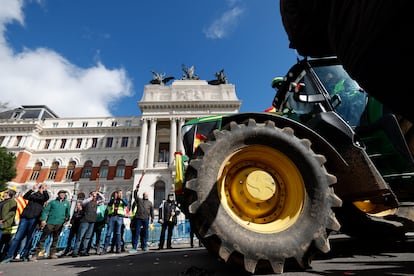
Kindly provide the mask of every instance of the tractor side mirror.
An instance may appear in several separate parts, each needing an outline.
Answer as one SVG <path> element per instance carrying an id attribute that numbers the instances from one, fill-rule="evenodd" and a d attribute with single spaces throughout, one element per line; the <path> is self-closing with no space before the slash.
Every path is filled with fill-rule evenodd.
<path id="1" fill-rule="evenodd" d="M 310 95 L 306 94 L 298 94 L 295 98 L 297 101 L 310 103 L 314 103 L 323 102 L 325 99 L 323 95 L 321 94 L 314 94 Z"/>
<path id="2" fill-rule="evenodd" d="M 338 107 L 342 102 L 342 100 L 339 94 L 336 94 L 332 96 L 331 99 L 331 103 L 334 109 Z"/>

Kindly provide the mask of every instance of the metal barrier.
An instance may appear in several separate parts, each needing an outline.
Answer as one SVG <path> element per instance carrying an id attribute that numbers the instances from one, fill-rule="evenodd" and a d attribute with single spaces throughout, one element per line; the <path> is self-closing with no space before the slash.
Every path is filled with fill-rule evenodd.
<path id="1" fill-rule="evenodd" d="M 179 221 L 175 227 L 174 227 L 172 240 L 172 244 L 189 243 L 190 235 L 190 225 L 188 219 L 183 221 Z M 154 227 L 152 230 L 150 227 L 148 234 L 148 246 L 158 246 L 161 229 L 161 224 L 157 223 L 154 223 Z M 57 249 L 60 250 L 65 249 L 67 245 L 70 228 L 64 227 L 59 237 L 57 245 Z M 125 244 L 132 243 L 132 234 L 128 224 L 126 223 L 123 237 Z M 35 249 L 35 247 L 40 238 L 42 232 L 36 229 L 32 242 L 32 248 Z M 48 255 L 51 240 L 50 236 L 45 242 L 45 255 Z M 101 236 L 102 246 L 105 239 L 107 229 L 106 225 L 102 232 Z M 92 243 L 92 247 L 95 246 L 95 241 L 96 237 L 94 235 Z M 72 245 L 74 245 L 74 241 L 72 241 Z"/>

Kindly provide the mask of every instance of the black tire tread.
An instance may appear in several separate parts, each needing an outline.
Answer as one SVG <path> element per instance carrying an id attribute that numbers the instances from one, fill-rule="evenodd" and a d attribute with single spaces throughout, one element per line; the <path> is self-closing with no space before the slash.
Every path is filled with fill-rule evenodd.
<path id="1" fill-rule="evenodd" d="M 201 144 L 196 154 L 196 159 L 190 160 L 189 166 L 197 171 L 197 176 L 186 183 L 186 188 L 197 192 L 197 199 L 193 202 L 189 202 L 189 212 L 193 215 L 191 223 L 194 224 L 201 238 L 206 241 L 205 245 L 209 250 L 214 252 L 227 262 L 233 259 L 237 262 L 243 262 L 245 270 L 254 273 L 260 260 L 268 261 L 274 273 L 283 273 L 285 258 L 294 258 L 303 267 L 307 267 L 312 255 L 307 253 L 317 251 L 328 252 L 330 248 L 326 229 L 339 230 L 340 226 L 331 207 L 337 207 L 341 205 L 341 200 L 335 195 L 331 185 L 336 183 L 336 177 L 328 173 L 324 166 L 326 159 L 323 155 L 315 154 L 311 149 L 311 141 L 296 137 L 291 127 L 278 128 L 273 121 L 265 122 L 264 127 L 276 132 L 280 132 L 304 147 L 319 166 L 320 174 L 326 176 L 320 181 L 325 182 L 320 189 L 325 190 L 322 201 L 329 207 L 320 207 L 326 212 L 325 217 L 320 220 L 321 226 L 311 235 L 311 240 L 297 241 L 298 245 L 289 245 L 289 249 L 283 248 L 262 250 L 259 243 L 255 240 L 247 244 L 253 248 L 243 248 L 243 244 L 232 242 L 230 236 L 238 236 L 242 239 L 254 239 L 254 235 L 247 235 L 243 229 L 231 229 L 227 234 L 222 230 L 226 222 L 224 212 L 215 198 L 212 202 L 217 205 L 216 209 L 204 206 L 206 201 L 219 196 L 213 191 L 207 191 L 199 179 L 200 174 L 211 177 L 218 173 L 211 168 L 219 166 L 218 161 L 211 156 L 207 156 L 210 150 L 218 143 L 224 149 L 231 146 L 232 132 L 247 131 L 255 132 L 260 127 L 254 119 L 250 119 L 242 124 L 231 122 L 228 128 L 220 131 L 215 131 L 212 139 Z M 220 150 L 215 149 L 215 155 L 221 154 Z M 212 237 L 218 238 L 218 242 L 213 241 Z M 242 255 L 242 261 L 237 257 Z"/>

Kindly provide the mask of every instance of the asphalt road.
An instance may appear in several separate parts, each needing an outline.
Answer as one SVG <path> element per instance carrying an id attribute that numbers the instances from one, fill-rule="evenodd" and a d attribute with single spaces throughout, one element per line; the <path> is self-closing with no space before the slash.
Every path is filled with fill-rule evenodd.
<path id="1" fill-rule="evenodd" d="M 66 275 L 96 275 L 129 276 L 136 275 L 149 276 L 154 275 L 207 276 L 238 275 L 243 276 L 249 274 L 219 260 L 210 254 L 203 247 L 197 248 L 190 248 L 186 245 L 175 245 L 180 248 L 159 251 L 153 248 L 146 252 L 114 254 L 109 254 L 100 256 L 94 255 L 76 258 L 65 257 L 54 260 L 45 259 L 34 262 L 14 262 L 0 265 L 0 275 L 16 275 L 20 276 L 27 275 L 33 276 Z M 390 243 L 379 241 L 372 243 L 351 239 L 345 236 L 340 235 L 331 237 L 331 253 L 324 255 L 317 255 L 312 264 L 312 268 L 305 271 L 300 270 L 294 265 L 287 265 L 283 274 L 288 276 L 317 275 L 327 276 L 346 275 L 414 275 L 414 237 L 410 237 L 406 242 Z"/>

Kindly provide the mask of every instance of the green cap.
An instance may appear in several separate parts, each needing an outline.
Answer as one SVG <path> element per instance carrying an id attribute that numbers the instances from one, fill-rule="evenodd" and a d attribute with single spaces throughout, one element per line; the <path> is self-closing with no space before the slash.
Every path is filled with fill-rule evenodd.
<path id="1" fill-rule="evenodd" d="M 274 89 L 278 88 L 276 89 L 280 88 L 280 87 L 284 81 L 284 78 L 282 77 L 276 77 L 272 80 L 271 84 L 272 88 L 276 88 Z"/>

